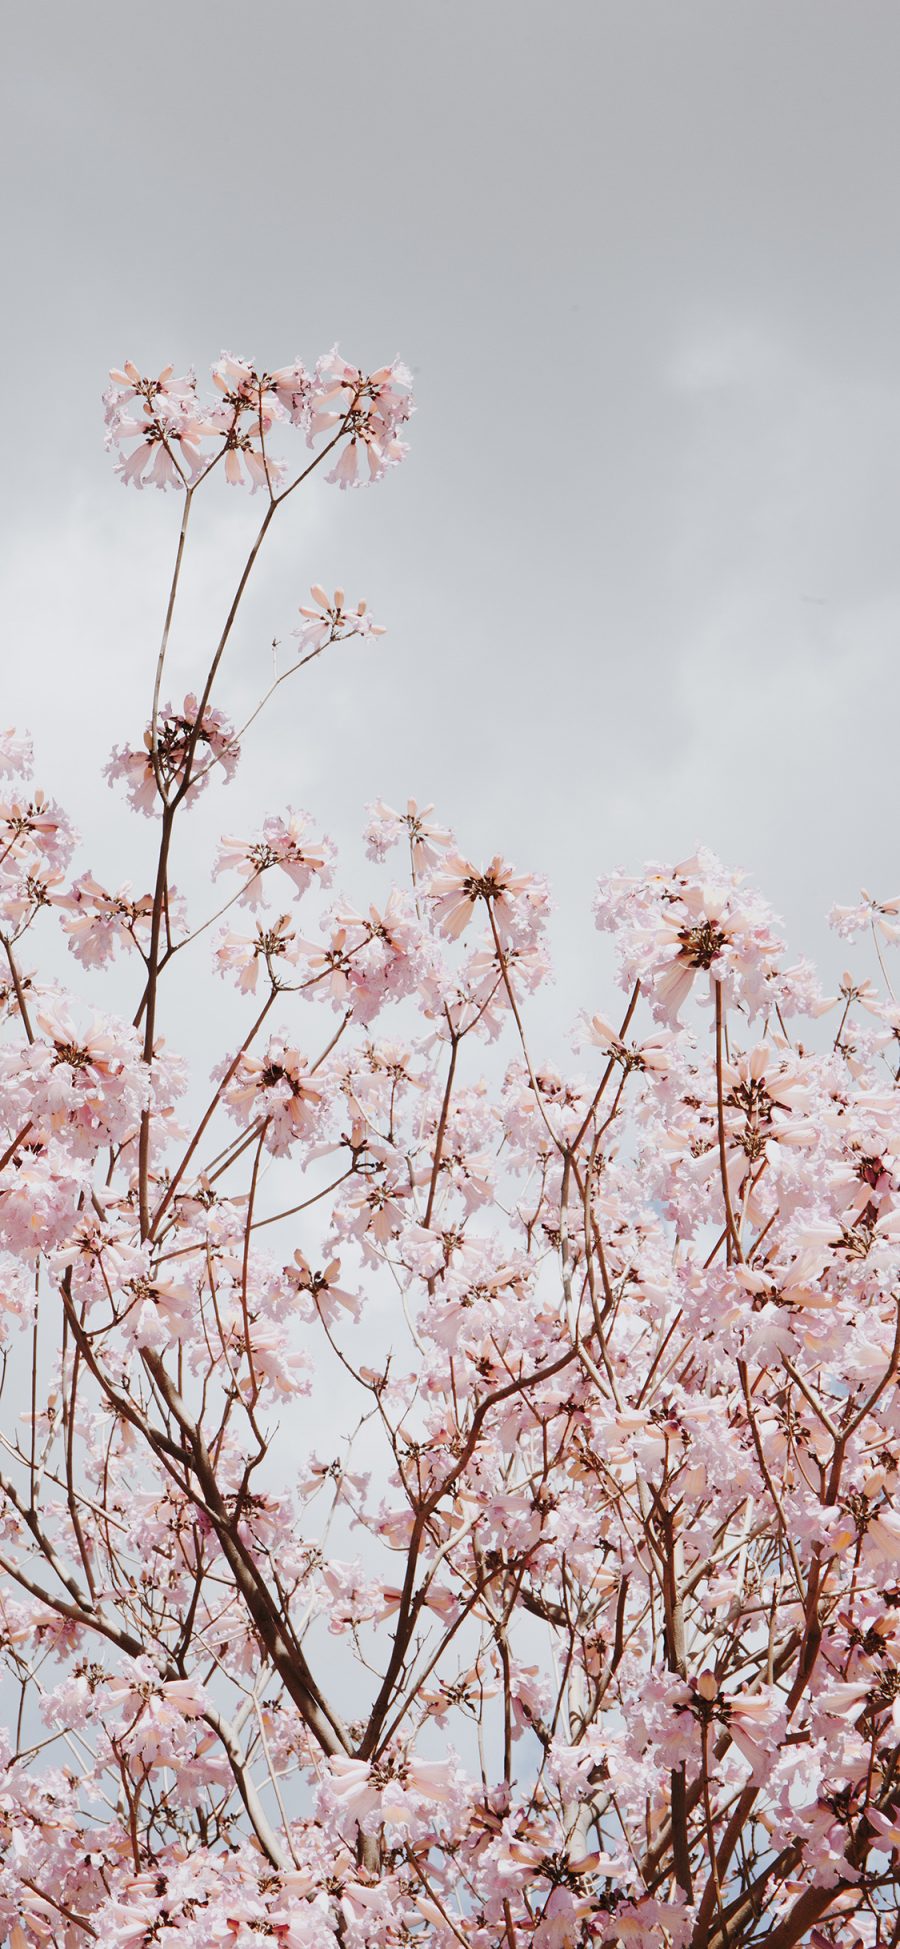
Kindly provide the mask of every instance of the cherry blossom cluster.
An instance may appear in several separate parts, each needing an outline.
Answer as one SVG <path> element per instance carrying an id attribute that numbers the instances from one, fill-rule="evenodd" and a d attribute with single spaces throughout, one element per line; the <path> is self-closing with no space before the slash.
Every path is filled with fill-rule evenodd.
<path id="1" fill-rule="evenodd" d="M 271 449 L 274 436 L 284 428 L 300 428 L 310 449 L 322 442 L 334 461 L 326 478 L 343 489 L 379 479 L 408 452 L 398 432 L 411 414 L 411 374 L 398 360 L 369 374 L 347 362 L 334 347 L 309 373 L 299 360 L 269 372 L 225 351 L 212 369 L 213 395 L 202 401 L 193 371 L 177 378 L 171 365 L 154 376 L 143 375 L 131 360 L 112 372 L 105 397 L 107 444 L 119 452 L 117 469 L 124 484 L 193 490 L 221 461 L 227 483 L 263 490 L 272 498 L 287 490 L 288 464 Z"/>
<path id="2" fill-rule="evenodd" d="M 0 736 L 0 1330 L 6 1414 L 0 1420 L 0 1651 L 5 1673 L 0 1768 L 0 1933 L 13 1949 L 254 1949 L 264 1939 L 295 1949 L 780 1949 L 896 1946 L 900 1824 L 900 1012 L 889 982 L 900 901 L 864 895 L 832 915 L 840 938 L 870 942 L 874 962 L 824 993 L 758 892 L 708 853 L 599 881 L 594 913 L 614 952 L 621 1000 L 587 967 L 583 1014 L 557 1046 L 541 1049 L 530 1020 L 550 970 L 551 899 L 543 879 L 458 840 L 432 806 L 372 804 L 353 885 L 313 816 L 279 799 L 210 850 L 208 903 L 189 913 L 198 843 L 183 820 L 199 789 L 227 789 L 245 733 L 228 714 L 228 645 L 237 602 L 181 710 L 159 701 L 183 550 L 182 529 L 147 728 L 115 751 L 108 773 L 152 824 L 155 867 L 127 884 L 81 859 L 67 815 L 33 780 L 31 744 L 11 731 Z M 196 483 L 216 439 L 227 469 L 271 467 L 267 439 L 281 421 L 358 448 L 382 472 L 409 402 L 401 367 L 363 377 L 335 356 L 268 374 L 223 357 L 214 409 L 199 406 L 193 380 L 116 373 L 108 408 L 113 440 L 137 440 L 124 476 Z M 348 637 L 373 634 L 367 609 L 314 585 L 289 676 Z M 220 1057 L 208 1075 L 173 997 L 174 960 L 221 1024 Z"/>

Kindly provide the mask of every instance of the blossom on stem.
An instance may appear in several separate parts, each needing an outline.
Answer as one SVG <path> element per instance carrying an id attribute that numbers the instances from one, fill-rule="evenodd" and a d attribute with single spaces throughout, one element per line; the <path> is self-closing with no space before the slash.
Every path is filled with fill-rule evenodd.
<path id="1" fill-rule="evenodd" d="M 300 956 L 301 946 L 291 925 L 289 915 L 283 915 L 270 923 L 260 922 L 254 935 L 239 934 L 229 929 L 222 930 L 214 953 L 218 973 L 236 975 L 239 990 L 243 993 L 256 993 L 260 968 L 264 966 L 271 984 L 284 985 L 283 976 L 288 968 L 295 967 Z"/>
<path id="2" fill-rule="evenodd" d="M 393 847 L 404 842 L 409 846 L 413 865 L 417 875 L 436 867 L 443 855 L 453 843 L 453 836 L 448 830 L 432 821 L 433 805 L 421 807 L 412 798 L 407 801 L 406 811 L 400 814 L 379 798 L 367 808 L 369 816 L 364 836 L 367 852 L 372 859 L 382 861 Z"/>
<path id="3" fill-rule="evenodd" d="M 142 747 L 115 746 L 104 772 L 110 785 L 122 779 L 133 808 L 151 817 L 161 808 L 156 767 L 166 793 L 183 787 L 189 752 L 194 751 L 189 788 L 185 798 L 193 801 L 218 765 L 227 781 L 234 775 L 240 756 L 240 746 L 231 723 L 222 711 L 208 703 L 198 721 L 198 698 L 189 692 L 180 712 L 167 705 L 160 711 L 156 731 L 155 769 L 152 728 L 145 730 Z"/>
<path id="4" fill-rule="evenodd" d="M 539 931 L 549 909 L 549 894 L 545 882 L 536 876 L 518 873 L 497 854 L 481 871 L 458 853 L 446 858 L 428 882 L 427 891 L 440 930 L 451 939 L 457 939 L 468 927 L 479 903 L 483 903 L 501 944 L 532 942 Z"/>
<path id="5" fill-rule="evenodd" d="M 398 430 L 412 415 L 412 376 L 400 360 L 369 375 L 345 361 L 336 348 L 317 362 L 312 386 L 308 431 L 310 445 L 323 434 L 333 437 L 338 428 L 348 437 L 326 479 L 345 488 L 380 479 L 388 467 L 404 459 L 409 447 L 398 438 Z M 368 472 L 359 472 L 362 457 Z"/>
<path id="6" fill-rule="evenodd" d="M 265 897 L 264 877 L 277 868 L 287 876 L 299 897 L 316 881 L 323 886 L 330 885 L 335 855 L 334 844 L 326 837 L 319 839 L 312 837 L 310 815 L 289 808 L 285 815 L 269 815 L 264 821 L 258 838 L 246 841 L 232 836 L 223 836 L 213 868 L 214 877 L 225 871 L 238 871 L 244 883 L 240 895 L 241 902 L 253 906 L 259 905 Z"/>
<path id="7" fill-rule="evenodd" d="M 172 366 L 167 366 L 155 377 L 143 376 L 130 360 L 123 369 L 110 371 L 111 384 L 104 396 L 107 446 L 120 448 L 117 470 L 125 485 L 184 488 L 191 485 L 205 465 L 200 443 L 210 428 L 197 400 L 195 376 L 191 373 L 175 380 Z M 140 418 L 125 410 L 131 404 L 140 411 Z M 130 452 L 120 451 L 134 442 Z"/>
<path id="8" fill-rule="evenodd" d="M 33 766 L 33 745 L 30 737 L 18 733 L 14 727 L 9 727 L 0 733 L 0 776 L 29 776 Z"/>
<path id="9" fill-rule="evenodd" d="M 241 1055 L 233 1075 L 223 1089 L 222 1100 L 230 1114 L 242 1122 L 265 1124 L 265 1146 L 276 1155 L 284 1154 L 299 1138 L 310 1136 L 318 1126 L 318 1115 L 323 1099 L 322 1090 L 312 1079 L 307 1058 L 283 1035 L 271 1036 L 260 1058 L 246 1052 Z"/>
<path id="10" fill-rule="evenodd" d="M 374 622 L 368 613 L 366 602 L 362 599 L 354 610 L 346 609 L 344 590 L 336 589 L 330 599 L 322 585 L 312 585 L 310 592 L 315 606 L 301 605 L 299 614 L 307 620 L 293 632 L 298 640 L 300 654 L 316 654 L 332 642 L 345 640 L 351 636 L 378 637 L 386 633 L 385 627 Z"/>

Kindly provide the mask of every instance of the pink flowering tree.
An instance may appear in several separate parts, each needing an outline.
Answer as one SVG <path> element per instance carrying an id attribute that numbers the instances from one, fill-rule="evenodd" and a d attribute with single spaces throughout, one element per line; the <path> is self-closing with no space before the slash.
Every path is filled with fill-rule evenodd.
<path id="1" fill-rule="evenodd" d="M 548 889 L 498 856 L 465 857 L 429 807 L 370 807 L 365 850 L 378 867 L 354 866 L 355 899 L 332 890 L 335 850 L 307 814 L 275 800 L 207 861 L 217 888 L 190 917 L 176 888 L 197 798 L 228 786 L 244 735 L 228 714 L 231 633 L 269 528 L 299 488 L 376 482 L 403 457 L 410 379 L 399 363 L 366 374 L 337 355 L 268 372 L 224 355 L 206 401 L 191 376 L 115 371 L 105 403 L 123 481 L 173 490 L 182 513 L 149 709 L 110 760 L 109 781 L 152 826 L 156 864 L 148 883 L 111 885 L 102 858 L 83 864 L 59 803 L 32 784 L 28 739 L 1 739 L 0 1294 L 4 1399 L 0 1480 L 0 1645 L 5 1672 L 0 1791 L 0 1934 L 12 1949 L 252 1949 L 267 1938 L 288 1949 L 521 1949 L 897 1947 L 900 1846 L 900 1017 L 885 969 L 900 900 L 835 910 L 839 932 L 874 940 L 873 978 L 847 975 L 833 998 L 785 954 L 768 906 L 710 854 L 600 881 L 595 918 L 615 940 L 621 1003 L 588 993 L 564 1072 L 542 1058 L 528 1024 L 547 967 Z M 214 498 L 221 478 L 260 497 L 261 525 L 185 699 L 167 698 L 167 651 L 195 497 Z M 174 1049 L 171 965 L 193 956 L 197 996 L 220 975 L 224 1048 L 211 1080 Z M 376 637 L 366 606 L 314 585 L 278 686 L 349 638 Z M 71 993 L 41 967 L 53 928 L 73 954 Z"/>

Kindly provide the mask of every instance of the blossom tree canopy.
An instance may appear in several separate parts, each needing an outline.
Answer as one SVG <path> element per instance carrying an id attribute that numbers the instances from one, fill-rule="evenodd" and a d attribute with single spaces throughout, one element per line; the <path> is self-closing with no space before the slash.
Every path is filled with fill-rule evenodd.
<path id="1" fill-rule="evenodd" d="M 0 1933 L 11 1949 L 253 1949 L 266 1938 L 289 1949 L 525 1949 L 885 1948 L 900 1943 L 900 1014 L 886 970 L 900 898 L 834 909 L 839 934 L 872 941 L 874 964 L 824 996 L 809 965 L 789 960 L 766 902 L 709 853 L 599 880 L 595 920 L 614 942 L 621 1002 L 588 993 L 564 1070 L 543 1059 L 528 1027 L 533 994 L 548 978 L 548 887 L 490 849 L 468 858 L 432 806 L 369 807 L 364 867 L 355 901 L 337 889 L 335 849 L 310 814 L 277 798 L 211 855 L 208 909 L 190 915 L 177 883 L 196 799 L 228 786 L 249 729 L 228 716 L 228 644 L 271 522 L 314 473 L 343 490 L 376 482 L 404 458 L 411 378 L 399 362 L 368 373 L 335 352 L 268 371 L 224 353 L 204 399 L 192 374 L 112 372 L 106 430 L 124 483 L 174 490 L 182 513 L 148 717 L 111 755 L 108 782 L 153 829 L 155 875 L 121 885 L 79 857 L 67 813 L 32 777 L 30 740 L 12 729 L 0 738 L 0 1323 L 2 1327 Z M 261 525 L 187 697 L 167 698 L 167 652 L 195 497 L 218 475 L 260 497 Z M 171 1043 L 170 965 L 188 955 L 240 1024 L 209 1080 Z M 315 585 L 299 607 L 294 655 L 266 696 L 341 643 L 368 655 L 383 634 L 362 600 Z M 71 993 L 41 971 L 42 942 L 59 926 L 74 960 Z"/>

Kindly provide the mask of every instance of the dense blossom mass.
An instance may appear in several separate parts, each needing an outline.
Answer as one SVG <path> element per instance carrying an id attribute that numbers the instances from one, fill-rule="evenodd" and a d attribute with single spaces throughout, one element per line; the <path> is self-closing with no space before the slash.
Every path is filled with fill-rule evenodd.
<path id="1" fill-rule="evenodd" d="M 595 919 L 615 947 L 621 1001 L 587 990 L 565 1064 L 543 1059 L 528 1027 L 533 995 L 548 977 L 548 887 L 495 852 L 469 856 L 432 806 L 373 804 L 353 897 L 317 820 L 277 795 L 250 831 L 228 827 L 208 862 L 215 887 L 195 914 L 177 887 L 196 797 L 228 785 L 248 732 L 228 714 L 228 649 L 240 601 L 275 512 L 316 468 L 341 488 L 377 479 L 402 458 L 411 382 L 399 363 L 367 374 L 335 353 L 268 372 L 225 353 L 204 401 L 192 374 L 113 372 L 106 421 L 124 482 L 179 490 L 182 521 L 148 723 L 112 754 L 107 778 L 153 826 L 155 874 L 122 885 L 79 857 L 67 812 L 33 780 L 31 743 L 13 730 L 0 735 L 0 1316 L 5 1404 L 0 1475 L 0 1641 L 5 1669 L 0 1796 L 0 1932 L 13 1949 L 252 1949 L 266 1939 L 290 1949 L 613 1949 L 896 1948 L 900 1833 L 900 1021 L 885 959 L 900 935 L 900 900 L 862 897 L 832 916 L 841 937 L 873 944 L 872 974 L 846 974 L 834 996 L 786 952 L 765 901 L 709 853 L 600 880 Z M 226 481 L 262 494 L 261 527 L 188 697 L 164 702 L 167 651 L 193 498 L 221 464 Z M 314 585 L 276 688 L 337 642 L 368 655 L 381 633 L 364 604 Z M 171 964 L 187 955 L 227 1026 L 212 1078 L 172 1045 Z M 41 943 L 57 925 L 73 957 L 71 992 L 41 972 Z"/>

